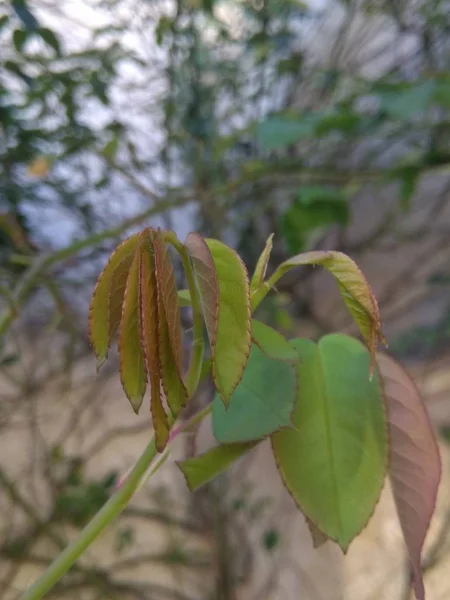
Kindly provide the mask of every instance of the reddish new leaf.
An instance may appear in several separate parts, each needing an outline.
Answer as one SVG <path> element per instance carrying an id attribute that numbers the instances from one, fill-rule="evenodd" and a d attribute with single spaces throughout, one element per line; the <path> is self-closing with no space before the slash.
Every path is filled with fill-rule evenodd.
<path id="1" fill-rule="evenodd" d="M 250 288 L 252 292 L 258 288 L 264 280 L 273 245 L 273 234 L 271 234 L 267 240 L 264 248 L 258 260 L 253 276 L 251 280 Z"/>
<path id="2" fill-rule="evenodd" d="M 121 316 L 121 310 L 124 294 L 124 287 L 115 281 L 113 286 L 113 279 L 116 269 L 126 279 L 126 264 L 129 259 L 128 269 L 131 264 L 132 258 L 140 239 L 139 234 L 135 234 L 120 244 L 112 254 L 98 280 L 92 298 L 89 311 L 89 336 L 100 367 L 106 358 L 111 340 L 117 329 Z M 110 306 L 113 306 L 113 316 L 111 315 Z M 120 307 L 117 313 L 116 306 Z"/>
<path id="3" fill-rule="evenodd" d="M 216 269 L 214 263 L 210 250 L 203 237 L 197 233 L 191 233 L 186 237 L 185 246 L 192 261 L 197 283 L 199 290 L 200 300 L 204 317 L 209 340 L 212 348 L 215 347 L 219 313 L 219 287 Z"/>
<path id="4" fill-rule="evenodd" d="M 183 353 L 182 338 L 182 330 L 178 295 L 172 261 L 169 253 L 169 249 L 162 232 L 159 228 L 157 231 L 153 231 L 153 240 L 156 269 L 156 275 L 158 290 L 161 296 L 168 330 L 169 339 L 173 355 L 178 372 L 181 374 Z"/>
<path id="5" fill-rule="evenodd" d="M 109 295 L 109 340 L 112 340 L 119 327 L 122 315 L 122 308 L 129 270 L 133 260 L 134 252 L 129 254 L 122 260 L 113 273 Z"/>
<path id="6" fill-rule="evenodd" d="M 424 600 L 425 594 L 421 568 L 421 551 L 435 506 L 441 470 L 439 452 L 424 404 L 414 383 L 402 367 L 389 357 L 383 354 L 377 354 L 377 363 L 382 380 L 387 408 L 390 439 L 390 456 L 389 473 L 398 514 L 412 567 L 415 594 L 418 600 Z"/>
<path id="7" fill-rule="evenodd" d="M 139 247 L 134 256 L 129 272 L 124 297 L 121 325 L 119 336 L 119 352 L 121 381 L 125 392 L 134 410 L 138 413 L 145 393 L 147 380 L 145 364 L 141 341 L 141 336 L 139 326 L 139 311 L 138 307 L 139 297 L 140 253 Z"/>
<path id="8" fill-rule="evenodd" d="M 153 250 L 149 233 L 144 231 L 144 241 L 140 253 L 140 296 L 139 300 L 140 318 L 140 327 L 147 373 L 150 383 L 152 420 L 155 433 L 155 443 L 158 451 L 162 452 L 168 441 L 170 429 L 166 413 L 161 398 L 159 349 L 158 338 L 158 316 L 157 291 Z"/>

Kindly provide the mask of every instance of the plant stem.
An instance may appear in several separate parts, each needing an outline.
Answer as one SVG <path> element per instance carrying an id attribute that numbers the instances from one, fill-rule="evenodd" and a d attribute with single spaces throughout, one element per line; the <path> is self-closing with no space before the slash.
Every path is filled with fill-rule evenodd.
<path id="1" fill-rule="evenodd" d="M 100 510 L 74 541 L 57 557 L 49 567 L 33 585 L 21 596 L 21 600 L 40 600 L 63 576 L 105 528 L 109 524 L 118 516 L 127 505 L 156 454 L 155 445 L 153 439 L 148 445 L 127 478 L 119 489 Z"/>

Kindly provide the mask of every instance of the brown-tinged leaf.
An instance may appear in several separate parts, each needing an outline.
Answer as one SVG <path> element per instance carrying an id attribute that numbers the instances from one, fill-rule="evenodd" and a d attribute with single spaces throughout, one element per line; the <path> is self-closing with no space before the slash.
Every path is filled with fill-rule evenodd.
<path id="1" fill-rule="evenodd" d="M 170 429 L 166 413 L 161 399 L 159 350 L 158 337 L 158 317 L 157 290 L 152 243 L 148 231 L 143 233 L 143 243 L 140 250 L 140 296 L 139 300 L 140 318 L 140 328 L 147 373 L 150 384 L 152 421 L 155 433 L 155 443 L 158 451 L 163 452 L 169 437 Z"/>
<path id="2" fill-rule="evenodd" d="M 199 292 L 201 305 L 209 340 L 212 348 L 215 347 L 219 313 L 219 287 L 215 265 L 210 251 L 203 237 L 197 233 L 191 233 L 186 237 L 185 246 L 192 261 L 194 271 Z"/>
<path id="3" fill-rule="evenodd" d="M 109 294 L 109 341 L 111 342 L 119 327 L 122 315 L 122 308 L 125 291 L 130 267 L 133 260 L 134 253 L 131 253 L 124 257 L 113 273 L 111 283 Z"/>
<path id="4" fill-rule="evenodd" d="M 124 259 L 128 257 L 132 257 L 137 247 L 140 238 L 139 234 L 135 234 L 121 243 L 111 255 L 103 271 L 100 275 L 96 285 L 90 305 L 89 314 L 89 336 L 100 367 L 106 358 L 111 340 L 110 313 L 110 305 L 114 297 L 114 305 L 118 304 L 121 306 L 123 299 L 124 290 L 118 290 L 115 292 L 112 286 L 113 275 Z"/>
<path id="5" fill-rule="evenodd" d="M 129 271 L 124 298 L 121 324 L 119 336 L 119 352 L 121 381 L 125 392 L 135 412 L 138 413 L 145 393 L 147 380 L 144 356 L 141 343 L 141 336 L 139 328 L 139 287 L 140 265 L 140 246 L 136 251 Z"/>
<path id="6" fill-rule="evenodd" d="M 155 259 L 157 286 L 163 302 L 168 331 L 169 339 L 173 355 L 178 372 L 181 372 L 182 366 L 183 351 L 182 340 L 182 332 L 179 301 L 172 260 L 169 253 L 169 249 L 162 231 L 159 229 L 152 232 Z"/>
<path id="7" fill-rule="evenodd" d="M 252 278 L 250 286 L 251 292 L 257 289 L 264 280 L 273 245 L 273 233 L 268 238 L 265 245 L 264 249 L 259 258 Z"/>
<path id="8" fill-rule="evenodd" d="M 311 520 L 305 517 L 307 525 L 309 529 L 312 539 L 314 549 L 317 549 L 326 543 L 329 539 Z"/>
<path id="9" fill-rule="evenodd" d="M 439 451 L 424 404 L 414 383 L 410 377 L 398 363 L 385 354 L 377 354 L 376 359 L 382 382 L 387 409 L 390 443 L 390 454 L 389 473 L 398 514 L 411 563 L 415 595 L 418 600 L 424 600 L 425 593 L 421 569 L 421 552 L 435 506 L 441 471 Z"/>
<path id="10" fill-rule="evenodd" d="M 343 253 L 334 251 L 313 251 L 298 255 L 282 263 L 276 271 L 279 277 L 294 267 L 304 265 L 320 265 L 327 269 L 337 280 L 341 294 L 350 313 L 358 326 L 370 352 L 372 364 L 375 357 L 377 338 L 385 344 L 385 340 L 381 332 L 381 325 L 378 305 L 372 290 L 365 277 L 354 261 Z"/>

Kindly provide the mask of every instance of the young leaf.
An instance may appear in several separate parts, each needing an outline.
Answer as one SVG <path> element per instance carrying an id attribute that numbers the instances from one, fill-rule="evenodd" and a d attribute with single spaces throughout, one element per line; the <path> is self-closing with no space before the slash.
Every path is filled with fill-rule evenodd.
<path id="1" fill-rule="evenodd" d="M 168 440 L 170 429 L 166 413 L 161 399 L 158 333 L 158 317 L 157 288 L 154 261 L 150 237 L 147 233 L 140 251 L 140 286 L 139 309 L 141 334 L 147 373 L 150 384 L 152 421 L 155 433 L 155 443 L 158 451 L 162 452 Z"/>
<path id="2" fill-rule="evenodd" d="M 145 393 L 147 381 L 145 364 L 139 328 L 139 305 L 140 247 L 135 253 L 129 272 L 124 297 L 121 326 L 119 336 L 119 352 L 121 381 L 125 392 L 136 414 L 138 413 Z"/>
<path id="3" fill-rule="evenodd" d="M 219 320 L 219 284 L 213 258 L 209 248 L 204 238 L 200 235 L 196 233 L 191 233 L 186 237 L 185 246 L 191 259 L 199 292 L 201 304 L 208 336 L 211 348 L 215 349 L 218 324 Z"/>
<path id="4" fill-rule="evenodd" d="M 218 442 L 222 444 L 245 442 L 264 438 L 282 427 L 289 427 L 291 423 L 291 415 L 297 395 L 298 379 L 297 369 L 290 363 L 267 356 L 254 344 L 242 379 L 233 394 L 228 408 L 225 408 L 218 395 L 214 398 L 212 412 L 213 432 Z"/>
<path id="5" fill-rule="evenodd" d="M 110 324 L 110 303 L 118 304 L 121 307 L 123 300 L 124 289 L 115 290 L 112 286 L 112 279 L 116 269 L 121 265 L 122 261 L 128 257 L 132 257 L 136 249 L 140 239 L 139 234 L 135 234 L 120 244 L 110 257 L 104 269 L 99 278 L 94 291 L 89 310 L 89 337 L 100 366 L 106 359 L 111 339 L 110 333 L 113 328 Z M 114 334 L 118 325 L 117 318 L 116 321 L 117 325 Z"/>
<path id="6" fill-rule="evenodd" d="M 341 252 L 329 251 L 313 251 L 298 255 L 282 263 L 276 272 L 280 276 L 296 266 L 305 265 L 320 265 L 327 269 L 337 280 L 341 294 L 349 311 L 359 328 L 363 337 L 367 344 L 373 362 L 375 354 L 377 339 L 385 343 L 384 337 L 381 332 L 381 324 L 378 306 L 374 295 L 365 277 L 353 260 Z"/>
<path id="7" fill-rule="evenodd" d="M 157 288 L 159 352 L 162 382 L 168 405 L 175 419 L 187 402 L 188 394 L 181 376 L 182 362 L 182 335 L 178 296 L 172 263 L 162 232 L 159 230 L 153 233 L 153 240 L 155 256 Z"/>
<path id="8" fill-rule="evenodd" d="M 164 239 L 163 232 L 159 229 L 153 232 L 153 240 L 155 259 L 157 284 L 162 298 L 167 324 L 170 343 L 178 372 L 181 372 L 183 353 L 181 320 L 180 315 L 178 295 L 172 261 L 169 252 L 168 246 Z"/>
<path id="9" fill-rule="evenodd" d="M 199 456 L 177 463 L 185 478 L 187 485 L 191 491 L 197 489 L 226 470 L 236 461 L 255 447 L 257 442 L 248 443 L 225 445 L 218 446 Z"/>
<path id="10" fill-rule="evenodd" d="M 301 360 L 299 367 L 300 388 L 293 415 L 293 427 L 276 432 L 272 437 L 273 450 L 283 481 L 304 514 L 324 535 L 337 542 L 345 552 L 351 541 L 363 528 L 372 514 L 382 488 L 387 463 L 387 430 L 383 404 L 376 379 L 369 378 L 369 356 L 363 345 L 355 339 L 339 334 L 324 336 L 317 345 L 309 340 L 295 340 L 293 344 Z"/>
<path id="11" fill-rule="evenodd" d="M 377 354 L 377 362 L 387 407 L 390 444 L 389 474 L 398 513 L 412 568 L 415 594 L 418 600 L 424 600 L 425 594 L 420 565 L 421 551 L 435 506 L 441 471 L 439 452 L 426 410 L 418 391 L 408 374 L 391 358 L 383 354 Z"/>
<path id="12" fill-rule="evenodd" d="M 112 276 L 109 294 L 109 305 L 108 309 L 109 327 L 108 333 L 109 337 L 109 343 L 111 342 L 119 327 L 122 315 L 122 308 L 129 270 L 133 261 L 134 253 L 132 252 L 125 256 L 118 266 L 116 268 Z"/>
<path id="13" fill-rule="evenodd" d="M 218 279 L 219 299 L 215 341 L 212 347 L 212 374 L 216 388 L 225 405 L 228 405 L 232 394 L 242 377 L 249 356 L 251 344 L 251 328 L 250 324 L 251 312 L 248 275 L 245 267 L 238 255 L 230 248 L 217 240 L 207 239 L 206 242 L 211 253 Z"/>
<path id="14" fill-rule="evenodd" d="M 250 288 L 252 292 L 259 287 L 259 286 L 264 280 L 273 245 L 273 234 L 271 234 L 267 240 L 264 249 L 259 258 L 251 281 Z"/>
<path id="15" fill-rule="evenodd" d="M 289 342 L 278 332 L 269 326 L 253 318 L 252 323 L 252 340 L 267 356 L 281 360 L 286 360 L 292 362 L 298 362 L 298 354 Z"/>

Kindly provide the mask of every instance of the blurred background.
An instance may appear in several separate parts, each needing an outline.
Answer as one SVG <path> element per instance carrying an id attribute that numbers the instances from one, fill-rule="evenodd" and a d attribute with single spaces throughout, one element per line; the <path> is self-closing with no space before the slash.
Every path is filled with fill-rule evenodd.
<path id="1" fill-rule="evenodd" d="M 314 248 L 346 251 L 362 267 L 378 298 L 389 350 L 408 367 L 423 393 L 442 448 L 443 482 L 423 558 L 428 600 L 450 598 L 450 1 L 443 0 L 0 0 L 0 599 L 13 600 L 27 587 L 100 507 L 151 436 L 151 420 L 144 408 L 136 419 L 119 385 L 115 352 L 97 376 L 87 337 L 87 310 L 94 283 L 108 255 L 121 239 L 147 225 L 174 229 L 181 241 L 191 229 L 222 239 L 238 250 L 251 272 L 270 232 L 275 234 L 270 270 L 289 255 Z M 262 444 L 233 470 L 193 495 L 189 494 L 172 459 L 47 597 L 89 600 L 289 600 L 409 600 L 409 571 L 388 485 L 371 522 L 344 557 L 329 543 L 314 552 L 305 523 L 280 483 L 268 447 Z M 356 334 L 331 276 L 307 267 L 285 277 L 259 310 L 259 317 L 287 335 L 316 337 L 337 330 Z M 212 444 L 208 426 L 178 441 L 174 456 L 184 457 Z M 204 385 L 187 410 L 193 412 L 211 399 L 211 387 Z M 183 313 L 188 349 L 190 316 Z"/>

